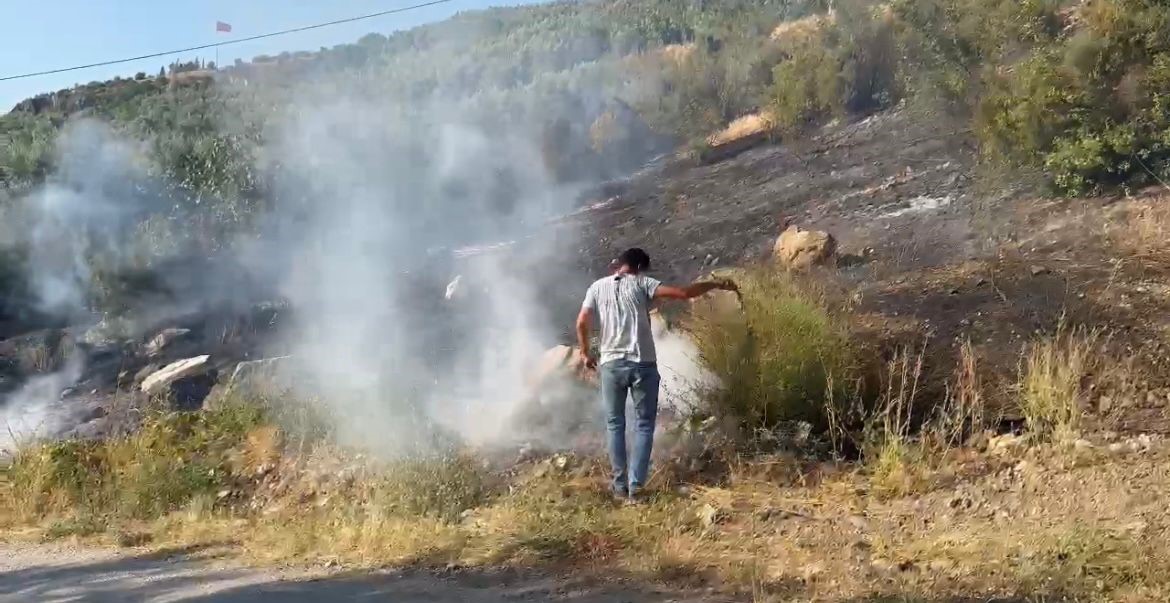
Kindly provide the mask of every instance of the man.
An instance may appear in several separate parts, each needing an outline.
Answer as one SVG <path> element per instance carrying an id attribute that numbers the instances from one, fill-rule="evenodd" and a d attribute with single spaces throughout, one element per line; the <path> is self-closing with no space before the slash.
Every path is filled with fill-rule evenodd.
<path id="1" fill-rule="evenodd" d="M 641 248 L 631 248 L 622 253 L 614 262 L 614 274 L 595 281 L 588 289 L 576 323 L 579 362 L 590 369 L 600 366 L 599 375 L 601 398 L 607 417 L 608 449 L 612 467 L 612 486 L 615 497 L 634 502 L 647 481 L 657 412 L 660 377 L 656 364 L 655 344 L 652 337 L 649 313 L 653 301 L 664 299 L 691 299 L 715 289 L 735 290 L 735 285 L 728 281 L 697 283 L 683 287 L 666 286 L 643 273 L 650 268 L 650 257 Z M 625 402 L 628 392 L 634 403 L 635 431 L 632 463 L 627 463 Z M 599 319 L 599 358 L 595 359 L 590 352 L 589 334 L 594 313 Z"/>

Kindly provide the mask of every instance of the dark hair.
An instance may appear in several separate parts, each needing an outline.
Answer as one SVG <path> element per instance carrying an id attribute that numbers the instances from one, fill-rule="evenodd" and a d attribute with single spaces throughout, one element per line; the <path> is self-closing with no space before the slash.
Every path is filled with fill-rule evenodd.
<path id="1" fill-rule="evenodd" d="M 650 265 L 650 257 L 645 251 L 639 248 L 630 248 L 620 254 L 617 259 L 618 266 L 623 265 L 627 266 L 635 273 L 649 269 Z"/>

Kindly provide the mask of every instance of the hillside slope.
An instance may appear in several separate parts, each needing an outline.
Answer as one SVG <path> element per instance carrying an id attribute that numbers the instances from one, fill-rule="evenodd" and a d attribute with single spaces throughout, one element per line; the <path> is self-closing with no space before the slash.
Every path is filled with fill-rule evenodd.
<path id="1" fill-rule="evenodd" d="M 734 2 L 612 0 L 496 10 L 316 53 L 257 60 L 213 72 L 99 84 L 26 104 L 1 120 L 0 421 L 16 426 L 0 476 L 0 523 L 4 537 L 75 538 L 126 547 L 216 546 L 253 562 L 351 568 L 505 566 L 603 574 L 758 601 L 1166 601 L 1167 516 L 1157 496 L 1167 485 L 1170 214 L 1166 204 L 1170 8 L 1148 0 L 1053 1 L 945 0 Z M 687 396 L 659 408 L 651 498 L 646 505 L 616 505 L 607 487 L 594 385 L 571 354 L 581 293 L 623 247 L 648 248 L 656 277 L 684 283 L 716 270 L 738 282 L 739 292 L 661 308 L 661 370 L 681 373 Z M 772 245 L 787 225 L 826 231 L 839 247 L 807 270 L 779 262 Z"/>

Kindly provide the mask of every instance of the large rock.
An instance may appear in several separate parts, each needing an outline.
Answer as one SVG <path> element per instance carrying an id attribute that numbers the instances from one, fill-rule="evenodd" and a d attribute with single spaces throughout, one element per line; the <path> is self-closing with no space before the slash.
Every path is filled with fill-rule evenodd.
<path id="1" fill-rule="evenodd" d="M 203 355 L 185 359 L 167 365 L 146 377 L 142 382 L 140 388 L 142 392 L 148 395 L 153 395 L 161 393 L 167 388 L 176 382 L 185 379 L 205 374 L 209 368 L 210 355 Z"/>
<path id="2" fill-rule="evenodd" d="M 812 266 L 826 263 L 835 256 L 837 244 L 834 237 L 827 232 L 802 230 L 794 225 L 786 229 L 777 239 L 774 246 L 774 259 L 782 266 L 795 269 L 806 269 Z"/>

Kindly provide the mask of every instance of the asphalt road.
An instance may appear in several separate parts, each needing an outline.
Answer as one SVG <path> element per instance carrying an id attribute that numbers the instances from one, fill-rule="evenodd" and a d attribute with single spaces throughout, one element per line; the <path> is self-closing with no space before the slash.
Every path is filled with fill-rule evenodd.
<path id="1" fill-rule="evenodd" d="M 202 558 L 198 551 L 158 553 L 97 549 L 82 549 L 66 546 L 0 544 L 0 603 L 56 603 L 193 602 L 222 603 L 350 601 L 401 603 L 482 603 L 511 602 L 618 603 L 694 603 L 716 601 L 710 592 L 681 593 L 623 583 L 599 584 L 595 580 L 567 577 L 522 577 L 514 575 L 452 572 L 443 575 L 425 572 L 317 572 L 245 568 L 227 561 Z"/>

